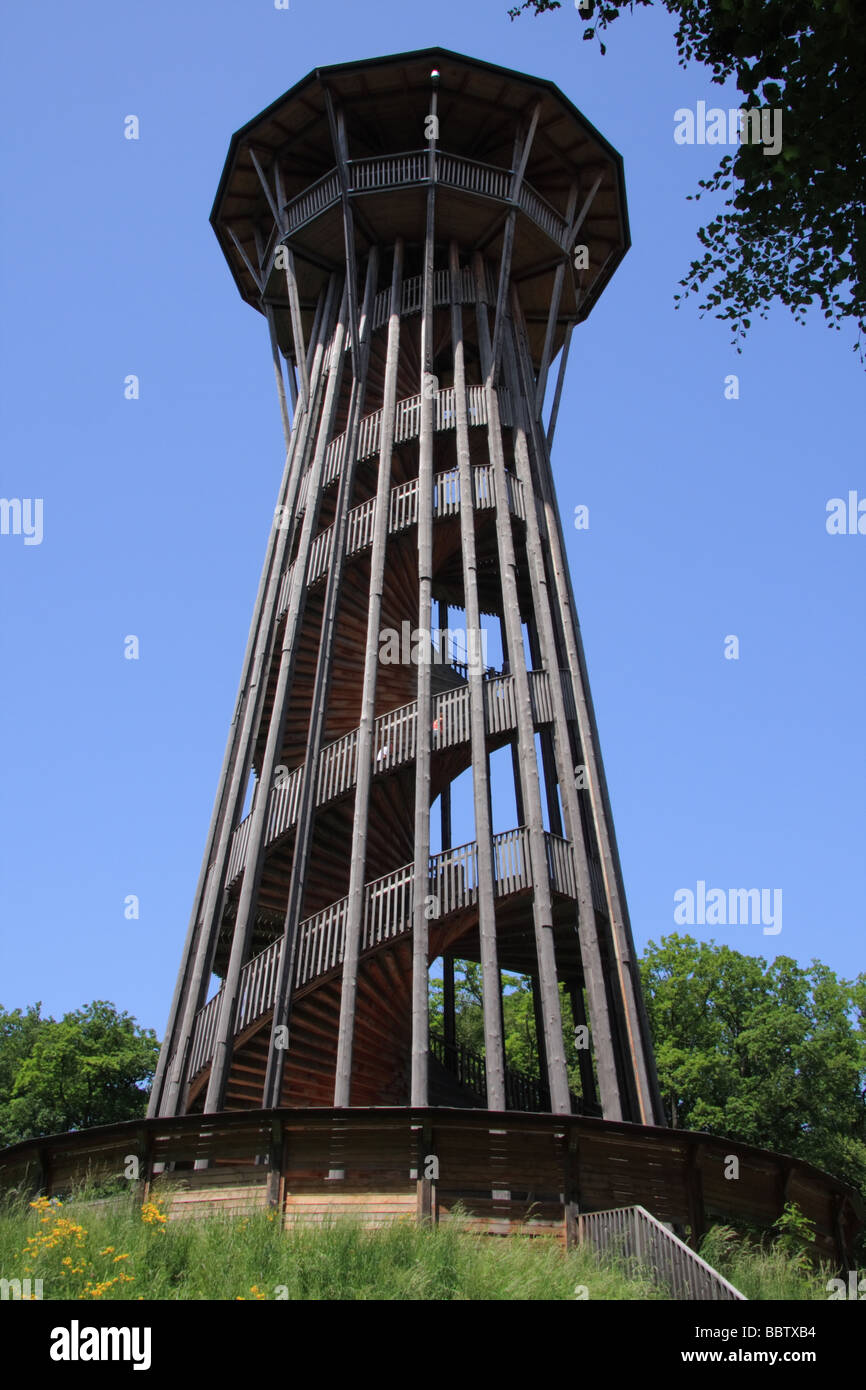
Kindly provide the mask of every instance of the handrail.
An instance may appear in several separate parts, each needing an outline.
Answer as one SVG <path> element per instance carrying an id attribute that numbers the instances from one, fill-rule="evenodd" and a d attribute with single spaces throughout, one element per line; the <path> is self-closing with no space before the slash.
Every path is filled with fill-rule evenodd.
<path id="1" fill-rule="evenodd" d="M 413 150 L 391 154 L 367 157 L 348 161 L 348 193 L 362 195 L 402 186 L 427 183 L 429 179 L 429 151 Z M 435 180 L 439 183 L 459 188 L 506 203 L 510 201 L 512 171 L 439 149 L 435 153 Z M 339 201 L 340 187 L 338 170 L 334 167 L 295 197 L 283 205 L 283 236 L 292 234 Z M 562 247 L 569 223 L 524 179 L 517 201 L 520 208 L 556 242 Z"/>
<path id="2" fill-rule="evenodd" d="M 348 511 L 346 519 L 347 524 L 345 556 L 356 554 L 372 544 L 375 519 L 376 498 L 372 497 Z M 411 479 L 391 489 L 389 508 L 389 531 L 395 533 L 416 524 L 418 517 L 418 479 Z M 438 520 L 458 514 L 461 500 L 458 469 L 451 469 L 435 475 L 433 482 L 433 517 Z M 312 543 L 307 569 L 307 585 L 312 586 L 326 575 L 332 561 L 332 541 L 334 528 L 333 524 L 317 534 Z M 492 465 L 474 465 L 472 469 L 475 510 L 492 509 L 495 505 L 494 475 Z M 524 491 L 520 481 L 515 475 L 506 472 L 509 512 L 525 521 Z"/>
<path id="3" fill-rule="evenodd" d="M 479 1053 L 458 1042 L 451 1043 L 438 1033 L 431 1031 L 429 1035 L 431 1052 L 442 1065 L 455 1076 L 459 1083 L 471 1091 L 482 1103 L 486 1103 L 486 1066 L 484 1057 Z M 540 1080 L 516 1068 L 505 1067 L 505 1086 L 506 1108 L 531 1112 L 545 1112 L 548 1108 L 546 1093 Z"/>
<path id="4" fill-rule="evenodd" d="M 397 400 L 395 411 L 394 444 L 404 443 L 418 436 L 420 428 L 421 394 Z M 379 451 L 382 412 L 381 408 L 361 418 L 355 457 L 359 463 L 375 456 Z M 345 431 L 330 441 L 326 450 L 321 482 L 323 488 L 333 483 L 342 473 L 347 437 Z M 454 407 L 454 387 L 431 393 L 434 404 L 434 430 L 438 432 L 456 428 L 456 411 Z M 484 386 L 468 386 L 466 396 L 469 427 L 488 425 L 486 392 Z M 511 396 L 507 388 L 496 388 L 502 425 L 510 426 L 515 422 Z M 303 510 L 309 485 L 309 469 L 303 477 L 296 507 L 299 515 Z"/>
<path id="5" fill-rule="evenodd" d="M 417 704 L 414 700 L 377 717 L 374 728 L 374 775 L 384 775 L 415 757 Z M 357 780 L 357 727 L 321 749 L 317 768 L 316 807 L 322 806 L 349 792 Z M 433 752 L 453 747 L 470 740 L 469 684 L 462 684 L 437 694 L 433 702 Z M 303 764 L 283 774 L 271 791 L 266 822 L 265 842 L 268 847 L 291 829 L 297 816 Z M 493 735 L 514 729 L 517 717 L 513 676 L 486 672 L 483 687 L 486 732 Z M 539 726 L 553 721 L 548 671 L 528 672 L 534 723 Z M 547 852 L 555 889 L 574 898 L 573 868 L 557 846 L 558 837 L 552 835 Z M 245 867 L 252 811 L 233 832 L 226 881 L 229 887 Z M 594 873 L 593 888 L 598 906 L 604 911 L 604 890 L 599 871 Z M 570 684 L 568 672 L 562 671 L 559 677 L 566 695 Z"/>
<path id="6" fill-rule="evenodd" d="M 578 1219 L 579 1240 L 588 1240 L 599 1253 L 611 1253 L 625 1260 L 632 1261 L 647 1272 L 655 1283 L 667 1288 L 676 1299 L 727 1301 L 746 1301 L 745 1296 L 640 1204 L 605 1211 L 581 1213 Z"/>
<path id="7" fill-rule="evenodd" d="M 411 930 L 414 899 L 414 863 L 410 863 L 365 884 L 361 949 L 366 952 Z M 346 914 L 349 900 L 345 896 L 299 924 L 293 988 L 301 989 L 337 967 L 342 961 Z M 428 891 L 432 901 L 432 920 L 439 920 L 476 903 L 478 886 L 477 841 L 450 848 L 429 858 Z M 235 1035 L 264 1015 L 274 1002 L 282 938 L 277 939 L 242 967 L 234 1029 Z M 525 826 L 493 835 L 494 894 L 500 897 L 527 890 L 534 885 Z M 190 1053 L 189 1080 L 211 1059 L 218 1004 L 224 986 L 196 1015 Z M 571 854 L 570 842 L 559 841 L 558 855 Z M 549 865 L 551 861 L 550 841 L 557 838 L 546 834 Z M 551 886 L 562 893 L 563 888 L 553 880 Z"/>

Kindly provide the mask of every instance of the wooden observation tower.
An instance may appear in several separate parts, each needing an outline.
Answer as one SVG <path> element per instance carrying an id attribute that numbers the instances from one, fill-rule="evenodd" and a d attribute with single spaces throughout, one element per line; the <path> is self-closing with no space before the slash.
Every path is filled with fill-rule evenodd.
<path id="1" fill-rule="evenodd" d="M 586 316 L 629 245 L 621 159 L 554 85 L 437 48 L 316 70 L 233 137 L 211 219 L 240 293 L 267 321 L 287 451 L 210 831 L 151 1104 L 152 1116 L 282 1107 L 452 1106 L 597 1115 L 654 1125 L 663 1120 L 549 457 L 571 332 Z M 500 972 L 532 977 L 540 1075 L 520 1077 L 505 1066 Z M 454 960 L 480 962 L 483 984 L 484 1056 L 459 1048 L 454 1035 Z M 581 1098 L 570 1094 L 562 1016 L 580 1035 Z M 430 1032 L 427 973 L 442 962 L 445 1028 Z M 464 778 L 473 832 L 454 844 L 452 785 Z M 550 419 L 542 421 L 549 371 L 560 355 Z"/>

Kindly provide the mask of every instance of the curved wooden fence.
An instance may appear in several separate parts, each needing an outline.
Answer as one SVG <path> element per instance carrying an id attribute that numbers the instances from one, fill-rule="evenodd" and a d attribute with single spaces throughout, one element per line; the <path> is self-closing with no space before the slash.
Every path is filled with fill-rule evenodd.
<path id="1" fill-rule="evenodd" d="M 852 1246 L 866 1219 L 863 1201 L 852 1187 L 800 1160 L 704 1134 L 575 1116 L 470 1110 L 375 1107 L 344 1109 L 274 1109 L 150 1119 L 26 1141 L 0 1151 L 0 1189 L 62 1196 L 84 1180 L 137 1175 L 140 1199 L 165 1195 L 172 1216 L 268 1205 L 282 1213 L 285 1222 L 322 1220 L 345 1210 L 372 1223 L 410 1212 L 423 1219 L 447 1220 L 460 1203 L 460 1220 L 477 1231 L 506 1234 L 519 1230 L 556 1235 L 569 1245 L 579 1238 L 579 1220 L 588 1213 L 640 1205 L 659 1221 L 686 1231 L 694 1246 L 712 1219 L 748 1221 L 768 1228 L 791 1200 L 815 1226 L 815 1252 L 841 1269 L 853 1268 Z M 731 1157 L 737 1158 L 738 1176 L 731 1179 Z"/>

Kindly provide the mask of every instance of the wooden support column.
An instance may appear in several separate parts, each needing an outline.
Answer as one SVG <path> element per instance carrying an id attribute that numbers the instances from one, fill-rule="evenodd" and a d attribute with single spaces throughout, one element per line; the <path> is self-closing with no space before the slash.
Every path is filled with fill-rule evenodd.
<path id="1" fill-rule="evenodd" d="M 595 1106 L 598 1100 L 590 1047 L 578 1047 L 577 1051 L 583 1101 Z M 576 1029 L 582 1027 L 588 1028 L 582 985 L 578 984 L 570 989 L 570 996 L 573 1021 Z"/>
<path id="2" fill-rule="evenodd" d="M 607 1004 L 604 969 L 598 937 L 588 859 L 584 842 L 560 672 L 560 660 L 555 640 L 544 562 L 544 543 L 540 533 L 536 506 L 526 506 L 526 545 L 535 620 L 542 659 L 549 676 L 549 686 L 554 715 L 554 752 L 567 833 L 572 849 L 578 896 L 578 930 L 590 1008 L 605 1118 L 623 1119 L 629 1100 L 623 1098 Z M 528 419 L 529 363 L 520 361 L 522 351 L 529 353 L 522 342 L 515 343 L 510 332 L 505 346 L 506 374 L 510 385 L 515 422 L 513 429 L 515 467 L 528 499 L 537 497 L 537 485 L 530 466 L 527 438 Z M 523 368 L 523 378 L 518 369 L 518 362 Z"/>
<path id="3" fill-rule="evenodd" d="M 358 280 L 355 241 L 355 225 L 349 192 L 348 151 L 343 111 L 335 107 L 329 88 L 323 82 L 322 87 L 341 189 L 341 206 L 343 225 L 347 280 L 349 299 L 349 319 L 351 326 L 350 346 L 353 378 L 356 382 L 359 378 L 360 368 L 358 349 L 359 319 L 357 301 L 357 288 Z"/>
<path id="4" fill-rule="evenodd" d="M 453 1046 L 456 1041 L 455 973 L 455 963 L 454 952 L 446 951 L 443 956 L 443 1026 L 444 1038 L 447 1045 Z"/>
<path id="5" fill-rule="evenodd" d="M 247 958 L 263 866 L 267 815 L 281 744 L 296 655 L 297 637 L 306 602 L 307 587 L 306 578 L 309 556 L 318 520 L 322 471 L 336 416 L 343 365 L 347 312 L 347 292 L 344 288 L 337 328 L 332 342 L 325 400 L 319 423 L 300 540 L 294 565 L 274 699 L 259 781 L 259 793 L 251 811 L 246 860 L 215 1036 L 213 1060 L 205 1102 L 206 1113 L 222 1109 L 232 1050 L 234 1020 L 240 974 Z"/>
<path id="6" fill-rule="evenodd" d="M 276 610 L 283 569 L 293 530 L 284 523 L 293 514 L 301 481 L 315 437 L 314 420 L 319 394 L 310 409 L 300 408 L 295 419 L 248 638 L 241 680 L 184 950 L 185 969 L 178 979 L 147 1115 L 175 1115 L 183 1107 L 186 1061 L 196 1014 L 206 996 L 221 917 L 226 872 L 234 831 L 242 812 L 253 749 L 261 718 L 276 630 Z M 332 276 L 320 304 L 321 311 L 314 363 L 321 380 L 327 344 L 333 328 L 337 302 L 337 281 Z"/>
<path id="7" fill-rule="evenodd" d="M 526 814 L 533 887 L 533 922 L 542 1004 L 551 1104 L 554 1113 L 570 1113 L 570 1106 L 553 938 L 553 912 L 544 833 L 529 681 L 524 661 L 519 590 L 517 584 L 517 563 L 510 515 L 503 444 L 485 295 L 484 269 L 480 256 L 475 257 L 478 337 L 488 416 L 488 449 L 494 474 L 497 546 L 503 606 L 513 676 L 522 791 Z M 532 511 L 532 494 L 527 495 L 527 511 Z"/>
<path id="8" fill-rule="evenodd" d="M 430 659 L 422 659 L 417 664 L 417 707 L 415 772 L 411 1037 L 411 1105 L 420 1107 L 428 1105 L 429 1017 L 428 980 L 429 926 L 426 914 L 426 899 L 429 887 L 432 688 Z M 421 359 L 417 542 L 418 568 L 418 630 L 428 631 L 432 618 L 433 549 L 433 455 L 434 401 L 432 396 L 434 309 L 434 264 L 436 141 L 429 141 L 421 326 Z M 435 81 L 431 96 L 431 116 L 437 115 L 437 94 Z M 424 644 L 424 658 L 430 658 L 428 643 Z"/>
<path id="9" fill-rule="evenodd" d="M 514 236 L 519 195 L 542 104 L 538 102 L 534 107 L 527 134 L 520 146 L 509 192 L 510 209 L 507 216 L 503 240 L 491 352 L 492 374 L 492 386 L 496 385 L 498 379 L 501 347 L 501 340 L 508 297 Z"/>
<path id="10" fill-rule="evenodd" d="M 364 891 L 374 747 L 376 695 L 379 659 L 379 639 L 388 533 L 400 334 L 400 313 L 402 289 L 403 241 L 399 239 L 394 250 L 380 441 L 370 577 L 364 673 L 356 757 L 356 779 L 348 899 L 343 960 L 334 1101 L 335 1106 L 351 1105 L 351 1072 L 360 947 L 364 915 Z"/>
<path id="11" fill-rule="evenodd" d="M 293 413 L 297 409 L 298 397 L 298 388 L 295 368 L 293 362 L 283 354 L 286 361 L 286 377 L 288 382 L 290 398 Z"/>
<path id="12" fill-rule="evenodd" d="M 447 783 L 440 795 L 440 837 L 442 850 L 452 847 L 451 784 Z M 447 602 L 440 600 L 438 606 L 438 622 L 440 634 L 448 630 L 449 620 L 449 607 Z"/>
<path id="13" fill-rule="evenodd" d="M 551 410 L 546 439 L 548 451 L 552 446 L 560 405 L 571 340 L 574 326 L 573 322 L 569 322 L 566 328 L 564 340 L 560 355 L 560 360 L 555 390 Z"/>
<path id="14" fill-rule="evenodd" d="M 291 448 L 291 421 L 287 404 L 281 354 L 279 348 L 273 307 L 269 304 L 264 305 L 268 325 L 277 391 L 284 437 L 287 450 Z"/>
<path id="15" fill-rule="evenodd" d="M 274 1210 L 282 1210 L 283 1200 L 284 1173 L 283 1169 L 284 1153 L 284 1140 L 282 1122 L 280 1115 L 274 1115 L 271 1120 L 271 1133 L 268 1157 L 268 1173 L 266 1183 L 266 1199 L 268 1207 Z"/>
<path id="16" fill-rule="evenodd" d="M 295 358 L 300 380 L 299 397 L 306 403 L 309 398 L 310 387 L 299 300 L 296 273 L 293 253 L 286 243 L 283 247 L 287 262 L 285 272 L 289 299 Z"/>
<path id="17" fill-rule="evenodd" d="M 533 1013 L 536 1035 L 536 1042 L 538 1054 L 540 1084 L 544 1092 L 550 1092 L 547 1083 L 547 1058 L 546 1054 L 544 1021 L 539 982 L 537 974 L 532 974 L 530 978 L 532 995 Z"/>
<path id="18" fill-rule="evenodd" d="M 564 236 L 563 244 L 566 255 L 571 256 L 575 240 L 591 207 L 604 176 L 603 172 L 598 175 L 584 200 L 577 218 L 570 226 Z"/>
<path id="19" fill-rule="evenodd" d="M 520 760 L 516 733 L 509 741 L 512 763 L 513 786 L 515 799 L 516 821 L 518 826 L 525 826 L 525 817 L 521 781 Z M 512 665 L 508 647 L 508 637 L 504 620 L 500 617 L 500 632 L 503 655 L 503 674 L 510 675 L 512 670 Z M 518 659 L 523 654 L 519 652 Z"/>
<path id="20" fill-rule="evenodd" d="M 460 511 L 461 556 L 467 638 L 471 762 L 477 855 L 479 934 L 481 962 L 487 1092 L 487 1108 L 500 1111 L 506 1109 L 505 1084 L 504 1035 L 496 930 L 492 816 L 486 734 L 484 677 L 481 662 L 481 621 L 478 585 L 473 486 L 469 435 L 462 310 L 459 297 L 460 268 L 457 244 L 450 244 L 451 319 Z"/>
<path id="21" fill-rule="evenodd" d="M 665 1122 L 624 892 L 603 768 L 597 749 L 598 738 L 569 572 L 564 558 L 564 544 L 546 443 L 536 417 L 524 407 L 524 422 L 515 432 L 515 453 L 519 475 L 531 477 L 526 438 L 532 439 L 539 493 L 543 506 L 543 535 L 536 510 L 527 511 L 527 535 L 534 538 L 535 560 L 531 568 L 541 596 L 541 612 L 551 628 L 547 635 L 551 657 L 556 657 L 557 647 L 552 633 L 553 611 L 557 612 L 564 655 L 568 665 L 576 711 L 577 738 L 588 780 L 582 795 L 588 805 L 600 857 L 610 924 L 610 936 L 625 1027 L 623 1046 L 628 1058 L 628 1075 L 621 1079 L 629 1094 L 619 1094 L 620 1116 L 648 1124 Z M 598 964 L 590 939 L 584 954 L 584 937 L 580 937 L 605 1117 L 609 1115 L 610 1065 L 604 1031 L 610 1018 L 594 977 Z M 568 769 L 570 750 L 561 687 L 552 683 L 555 712 L 555 742 L 579 885 L 583 876 L 584 844 L 575 827 L 581 822 L 574 815 L 577 793 Z M 514 333 L 512 348 L 515 400 L 531 401 L 531 383 L 528 378 L 529 352 L 519 297 L 515 291 L 512 297 Z M 546 559 L 549 563 L 553 584 L 553 604 L 548 596 Z M 579 887 L 580 914 L 586 919 Z M 544 555 L 538 548 L 543 539 Z"/>
<path id="22" fill-rule="evenodd" d="M 541 360 L 536 383 L 535 406 L 535 415 L 540 417 L 543 406 L 553 341 L 561 300 L 565 272 L 571 253 L 570 247 L 566 245 L 566 254 L 557 267 L 555 271 Z M 577 184 L 573 184 L 570 193 L 565 216 L 568 223 L 573 216 L 578 194 Z"/>
<path id="23" fill-rule="evenodd" d="M 323 613 L 303 771 L 298 800 L 297 823 L 289 882 L 282 945 L 276 986 L 273 1020 L 262 1102 L 264 1109 L 280 1106 L 286 1050 L 278 1041 L 277 1031 L 288 1026 L 291 1015 L 298 927 L 300 923 L 314 821 L 319 762 L 327 713 L 327 700 L 333 666 L 335 632 L 344 571 L 348 519 L 356 472 L 358 437 L 366 389 L 372 310 L 378 272 L 378 250 L 374 246 L 369 253 L 362 320 L 354 320 L 350 326 L 357 346 L 358 375 L 352 380 L 345 431 L 346 445 L 335 508 L 330 563 L 324 596 Z"/>
<path id="24" fill-rule="evenodd" d="M 541 757 L 544 786 L 550 832 L 563 837 L 563 828 L 557 791 L 558 779 L 552 731 L 548 725 L 539 729 L 538 735 Z M 550 667 L 546 667 L 539 640 L 537 622 L 533 617 L 528 624 L 529 638 L 533 664 L 533 669 L 539 671 L 548 669 L 551 681 L 556 679 L 557 661 Z"/>
<path id="25" fill-rule="evenodd" d="M 689 1244 L 697 1252 L 706 1230 L 706 1220 L 703 1191 L 702 1162 L 705 1147 L 701 1143 L 691 1144 L 687 1161 L 686 1184 L 689 1213 L 689 1222 L 691 1230 Z"/>
<path id="26" fill-rule="evenodd" d="M 436 1180 L 426 1175 L 429 1160 L 435 1157 L 435 1151 L 433 1127 L 428 1121 L 418 1128 L 417 1173 L 417 1219 L 419 1224 L 432 1225 L 438 1218 L 438 1205 L 436 1199 Z"/>
<path id="27" fill-rule="evenodd" d="M 569 1125 L 566 1135 L 564 1185 L 564 1220 L 566 1249 L 576 1248 L 580 1243 L 581 1235 L 580 1224 L 579 1151 L 579 1136 L 575 1126 Z"/>

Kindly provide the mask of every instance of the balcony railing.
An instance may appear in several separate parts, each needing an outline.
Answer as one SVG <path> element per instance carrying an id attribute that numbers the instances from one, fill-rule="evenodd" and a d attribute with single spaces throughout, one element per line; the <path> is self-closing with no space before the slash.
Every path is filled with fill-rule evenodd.
<path id="1" fill-rule="evenodd" d="M 420 150 L 348 161 L 349 194 L 362 195 L 395 188 L 426 183 L 429 177 L 429 150 Z M 502 202 L 509 202 L 513 171 L 439 150 L 435 153 L 435 179 L 438 183 Z M 285 234 L 291 235 L 339 201 L 341 195 L 338 170 L 334 168 L 283 206 Z M 553 240 L 563 247 L 568 225 L 565 219 L 524 179 L 518 198 L 518 206 Z"/>
<path id="2" fill-rule="evenodd" d="M 361 952 L 370 950 L 411 930 L 414 900 L 414 864 L 408 864 L 364 885 Z M 299 924 L 293 988 L 300 989 L 335 969 L 342 962 L 348 899 L 343 897 Z M 477 842 L 471 842 L 429 857 L 427 892 L 433 900 L 431 921 L 439 920 L 476 903 L 478 884 Z M 282 942 L 279 938 L 250 960 L 241 972 L 234 1026 L 235 1035 L 258 1020 L 273 1006 Z M 521 827 L 493 836 L 494 891 L 497 898 L 532 888 L 533 880 L 526 827 Z M 211 1060 L 221 990 L 196 1014 L 188 1074 L 190 1079 Z M 567 893 L 566 883 L 573 882 L 574 870 L 567 867 L 571 852 L 570 843 L 546 834 L 548 867 L 552 887 Z"/>
<path id="3" fill-rule="evenodd" d="M 414 701 L 381 715 L 375 722 L 373 742 L 374 774 L 383 774 L 415 758 L 417 705 Z M 316 806 L 322 806 L 351 790 L 357 779 L 357 728 L 321 749 L 317 771 Z M 433 702 L 432 750 L 438 751 L 470 741 L 469 685 L 460 685 L 436 695 Z M 303 769 L 301 765 L 282 775 L 270 794 L 266 826 L 266 845 L 270 846 L 294 825 L 298 807 Z M 513 675 L 495 675 L 484 681 L 485 723 L 488 734 L 507 732 L 516 727 L 517 716 Z M 531 702 L 536 726 L 551 722 L 553 715 L 548 672 L 528 672 Z M 252 812 L 234 831 L 226 881 L 230 885 L 245 867 Z M 549 850 L 551 873 L 555 889 L 573 897 L 570 861 L 563 859 L 564 850 L 554 848 Z M 603 883 L 598 875 L 593 886 L 598 890 L 597 905 L 604 909 Z M 568 712 L 569 680 L 567 672 L 559 673 Z"/>

